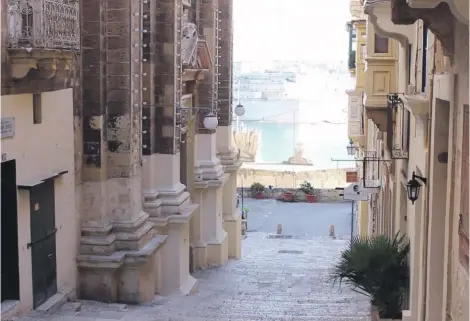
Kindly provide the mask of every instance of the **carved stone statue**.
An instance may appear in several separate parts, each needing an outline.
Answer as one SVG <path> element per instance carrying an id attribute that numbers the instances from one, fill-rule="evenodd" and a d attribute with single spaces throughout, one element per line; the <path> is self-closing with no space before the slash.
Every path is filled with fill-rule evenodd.
<path id="1" fill-rule="evenodd" d="M 303 146 L 301 143 L 297 143 L 296 146 L 294 153 L 294 155 L 288 159 L 289 160 L 283 162 L 284 164 L 303 165 L 313 165 L 310 161 L 303 157 L 303 151 L 304 153 Z"/>
<path id="2" fill-rule="evenodd" d="M 183 65 L 188 65 L 192 66 L 195 64 L 197 57 L 197 49 L 198 37 L 197 28 L 194 23 L 185 23 L 182 28 L 181 54 Z"/>

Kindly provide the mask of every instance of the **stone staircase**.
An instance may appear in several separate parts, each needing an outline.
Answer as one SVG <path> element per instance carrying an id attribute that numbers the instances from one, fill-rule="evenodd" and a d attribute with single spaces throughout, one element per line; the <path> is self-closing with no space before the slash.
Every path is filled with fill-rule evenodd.
<path id="1" fill-rule="evenodd" d="M 199 290 L 192 295 L 184 296 L 155 297 L 153 302 L 139 305 L 109 304 L 91 301 L 68 302 L 52 314 L 37 311 L 17 320 L 21 321 L 102 321 L 109 320 L 132 321 L 289 321 L 370 321 L 370 305 L 367 298 L 352 291 L 346 287 L 339 288 L 333 287 L 329 281 L 329 269 L 341 250 L 348 244 L 346 240 L 335 240 L 325 237 L 310 240 L 290 239 L 269 239 L 265 233 L 249 233 L 248 238 L 244 240 L 244 254 L 242 260 L 232 261 L 221 267 L 198 271 L 194 275 L 199 281 Z"/>

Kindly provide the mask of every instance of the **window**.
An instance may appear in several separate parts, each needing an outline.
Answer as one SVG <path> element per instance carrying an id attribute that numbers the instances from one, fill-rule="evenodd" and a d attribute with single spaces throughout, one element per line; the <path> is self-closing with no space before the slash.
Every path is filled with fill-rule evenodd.
<path id="1" fill-rule="evenodd" d="M 41 124 L 42 122 L 42 111 L 41 94 L 33 94 L 33 124 Z"/>
<path id="2" fill-rule="evenodd" d="M 422 46 L 422 59 L 421 74 L 422 78 L 421 87 L 421 91 L 422 93 L 426 93 L 427 73 L 427 60 L 426 62 L 427 56 L 427 50 L 428 38 L 427 40 L 428 33 L 428 29 L 426 25 L 423 25 Z"/>
<path id="3" fill-rule="evenodd" d="M 389 49 L 389 42 L 388 38 L 379 36 L 380 35 L 375 34 L 374 47 L 374 53 L 375 53 L 381 54 L 388 53 Z"/>

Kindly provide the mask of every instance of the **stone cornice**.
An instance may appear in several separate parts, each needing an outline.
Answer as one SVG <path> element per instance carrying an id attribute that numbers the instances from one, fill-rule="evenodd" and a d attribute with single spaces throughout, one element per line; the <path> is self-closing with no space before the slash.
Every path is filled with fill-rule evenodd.
<path id="1" fill-rule="evenodd" d="M 408 4 L 411 8 L 422 9 L 433 9 L 441 3 L 447 3 L 452 14 L 458 21 L 464 24 L 469 25 L 469 4 L 468 0 L 408 0 Z"/>
<path id="2" fill-rule="evenodd" d="M 391 0 L 366 0 L 364 7 L 364 11 L 368 16 L 368 21 L 373 24 L 377 33 L 381 36 L 388 37 L 396 40 L 404 47 L 408 45 L 413 36 L 413 29 L 408 25 L 395 25 L 391 20 Z"/>

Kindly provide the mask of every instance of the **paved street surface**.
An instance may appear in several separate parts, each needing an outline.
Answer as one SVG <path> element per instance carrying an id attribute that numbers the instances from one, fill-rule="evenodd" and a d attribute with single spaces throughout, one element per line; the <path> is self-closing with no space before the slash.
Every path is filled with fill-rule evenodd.
<path id="1" fill-rule="evenodd" d="M 253 231 L 271 233 L 276 233 L 277 224 L 282 224 L 284 234 L 294 235 L 297 238 L 309 239 L 315 236 L 329 236 L 329 228 L 332 223 L 335 227 L 335 234 L 342 239 L 349 239 L 350 235 L 351 219 L 351 203 L 347 202 L 341 203 L 288 203 L 277 201 L 272 199 L 256 200 L 249 198 L 245 198 L 243 202 L 243 207 L 248 209 L 248 231 Z"/>
<path id="2" fill-rule="evenodd" d="M 158 297 L 151 303 L 138 306 L 119 304 L 109 304 L 84 301 L 67 304 L 51 316 L 34 312 L 20 321 L 44 320 L 53 321 L 101 321 L 110 320 L 133 321 L 263 321 L 367 321 L 370 309 L 367 298 L 356 293 L 343 286 L 342 288 L 334 287 L 328 282 L 328 270 L 341 251 L 347 244 L 347 240 L 332 239 L 327 236 L 328 232 L 329 220 L 318 219 L 327 225 L 326 230 L 322 227 L 291 227 L 293 231 L 299 231 L 304 234 L 308 230 L 311 234 L 318 229 L 320 235 L 294 237 L 274 238 L 275 224 L 272 233 L 260 232 L 250 232 L 243 242 L 243 259 L 236 261 L 232 260 L 223 267 L 207 269 L 193 274 L 199 281 L 198 292 L 190 296 Z M 290 217 L 299 210 L 294 210 L 296 204 L 282 204 L 283 212 Z M 297 221 L 300 225 L 316 224 L 314 222 L 308 223 Z M 318 209 L 326 209 L 330 204 L 324 204 Z M 313 217 L 318 215 L 311 205 Z"/>

